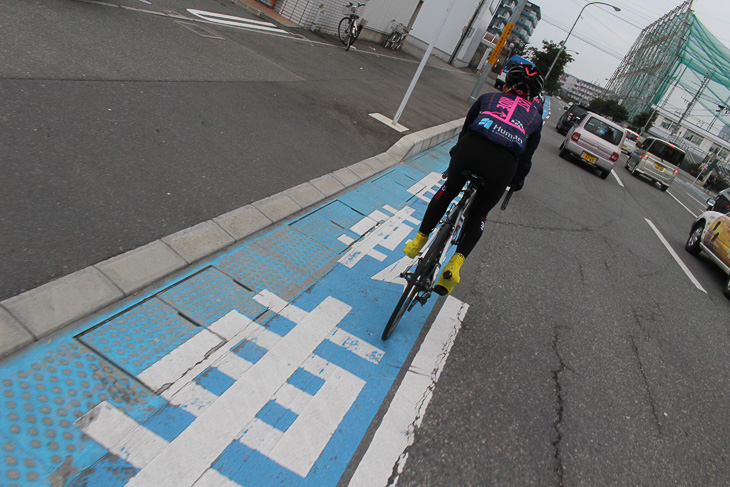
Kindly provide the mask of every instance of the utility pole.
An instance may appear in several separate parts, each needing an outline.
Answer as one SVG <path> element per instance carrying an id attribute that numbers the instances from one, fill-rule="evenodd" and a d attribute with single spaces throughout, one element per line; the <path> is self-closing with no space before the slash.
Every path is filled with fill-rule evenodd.
<path id="1" fill-rule="evenodd" d="M 487 0 L 481 0 L 477 8 L 464 30 L 448 62 L 451 65 L 456 57 L 465 40 L 469 34 L 475 21 L 479 18 L 482 8 Z"/>
<path id="2" fill-rule="evenodd" d="M 704 89 L 710 80 L 714 73 L 714 69 L 707 73 L 704 78 L 699 88 L 692 99 L 688 104 L 686 109 L 683 113 L 676 125 L 672 131 L 672 135 L 676 135 L 683 121 L 691 110 Z"/>
<path id="3" fill-rule="evenodd" d="M 479 95 L 484 84 L 492 68 L 491 67 L 495 65 L 499 59 L 499 56 L 515 24 L 519 19 L 528 0 L 519 0 L 517 6 L 513 12 L 508 23 L 506 24 L 502 33 L 489 59 L 483 68 L 482 72 L 471 94 L 467 100 L 470 103 L 474 103 Z"/>

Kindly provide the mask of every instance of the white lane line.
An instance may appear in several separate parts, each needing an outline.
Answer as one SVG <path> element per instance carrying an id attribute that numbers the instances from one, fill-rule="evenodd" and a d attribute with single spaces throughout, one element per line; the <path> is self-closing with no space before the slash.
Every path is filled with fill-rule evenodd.
<path id="1" fill-rule="evenodd" d="M 671 197 L 692 215 L 693 215 L 693 217 L 697 218 L 698 215 L 696 214 L 686 206 L 670 192 L 667 192 Z"/>
<path id="2" fill-rule="evenodd" d="M 684 263 L 672 248 L 668 242 L 653 223 L 649 220 L 645 218 L 645 220 L 649 225 L 669 252 L 680 267 L 695 286 L 698 289 L 707 295 L 707 292 L 701 285 Z"/>
<path id="3" fill-rule="evenodd" d="M 415 433 L 421 423 L 433 393 L 433 389 L 439 377 L 468 308 L 467 304 L 449 296 L 446 300 L 396 393 L 362 460 L 349 483 L 350 487 L 386 486 L 392 474 L 394 466 L 398 466 L 398 473 L 402 472 L 407 456 L 408 447 L 413 444 Z"/>
<path id="4" fill-rule="evenodd" d="M 623 183 L 614 170 L 612 170 L 611 173 L 621 187 L 625 187 Z"/>

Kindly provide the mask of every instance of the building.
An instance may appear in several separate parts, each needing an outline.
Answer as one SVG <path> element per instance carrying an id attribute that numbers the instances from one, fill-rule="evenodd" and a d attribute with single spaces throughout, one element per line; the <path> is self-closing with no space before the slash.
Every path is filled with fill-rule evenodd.
<path id="1" fill-rule="evenodd" d="M 686 171 L 692 166 L 699 164 L 707 158 L 719 159 L 718 172 L 726 176 L 730 170 L 730 141 L 712 133 L 686 119 L 680 121 L 680 116 L 661 108 L 657 108 L 657 119 L 645 135 L 651 135 L 668 141 L 682 148 L 687 155 L 682 167 Z M 726 125 L 721 132 L 730 135 L 730 129 L 726 130 Z"/>
<path id="2" fill-rule="evenodd" d="M 508 39 L 508 43 L 516 45 L 526 46 L 538 23 L 541 18 L 541 11 L 539 6 L 529 2 L 527 2 Z M 510 19 L 518 5 L 519 0 L 501 0 L 499 5 L 492 19 L 487 28 L 487 32 L 498 37 L 502 34 L 506 25 Z"/>
<path id="3" fill-rule="evenodd" d="M 567 98 L 572 99 L 582 104 L 587 105 L 595 98 L 605 98 L 606 89 L 595 84 L 584 81 L 574 76 L 567 74 L 563 74 L 560 79 L 560 82 L 563 95 Z"/>
<path id="4" fill-rule="evenodd" d="M 425 50 L 434 39 L 434 34 L 444 27 L 435 43 L 433 55 L 459 67 L 476 64 L 481 53 L 477 52 L 486 32 L 490 20 L 489 1 L 481 0 L 459 0 L 454 3 L 444 23 L 444 15 L 451 2 L 447 0 L 368 0 L 359 2 L 367 4 L 357 9 L 364 27 L 360 35 L 360 39 L 382 43 L 400 22 L 410 30 L 405 46 Z M 336 35 L 339 22 L 343 16 L 349 14 L 348 0 L 259 0 L 269 5 L 273 2 L 273 7 L 279 14 L 305 28 L 326 34 Z M 521 25 L 517 26 L 516 38 L 529 37 L 536 22 L 534 13 L 527 13 Z M 502 0 L 516 5 L 516 0 Z M 537 18 L 539 21 L 539 7 L 537 7 Z"/>

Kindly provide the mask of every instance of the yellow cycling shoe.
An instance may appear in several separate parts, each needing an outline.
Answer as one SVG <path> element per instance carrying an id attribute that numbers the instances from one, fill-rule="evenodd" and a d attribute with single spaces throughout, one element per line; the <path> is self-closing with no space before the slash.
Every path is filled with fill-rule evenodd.
<path id="1" fill-rule="evenodd" d="M 420 232 L 418 232 L 416 236 L 413 240 L 407 242 L 405 246 L 404 251 L 409 258 L 414 258 L 423 247 L 428 239 L 428 235 Z"/>
<path id="2" fill-rule="evenodd" d="M 444 268 L 440 278 L 434 287 L 434 291 L 439 295 L 443 296 L 451 293 L 456 284 L 460 283 L 460 278 L 459 271 L 466 257 L 460 253 L 455 253 Z"/>

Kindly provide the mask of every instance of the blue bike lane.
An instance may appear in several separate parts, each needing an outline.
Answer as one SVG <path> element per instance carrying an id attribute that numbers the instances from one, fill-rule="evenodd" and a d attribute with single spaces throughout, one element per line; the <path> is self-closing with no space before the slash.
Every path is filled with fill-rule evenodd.
<path id="1" fill-rule="evenodd" d="M 337 485 L 407 359 L 437 299 L 408 313 L 387 343 L 379 336 L 404 286 L 398 275 L 409 262 L 400 248 L 415 233 L 425 206 L 440 184 L 453 138 L 310 210 L 254 236 L 164 282 L 132 301 L 23 351 L 0 366 L 3 408 L 0 420 L 0 485 L 178 485 Z"/>

